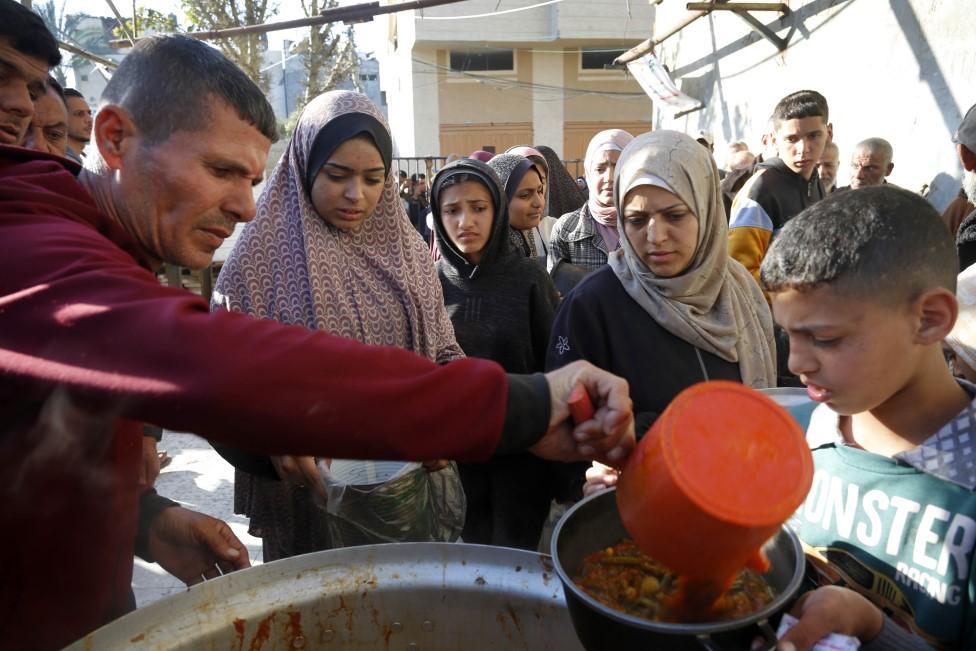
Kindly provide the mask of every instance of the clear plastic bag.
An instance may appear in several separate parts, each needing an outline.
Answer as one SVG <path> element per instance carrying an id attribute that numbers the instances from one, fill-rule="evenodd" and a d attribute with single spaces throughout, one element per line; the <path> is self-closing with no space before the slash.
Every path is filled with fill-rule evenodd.
<path id="1" fill-rule="evenodd" d="M 429 472 L 419 463 L 398 461 L 367 461 L 334 459 L 329 466 L 322 460 L 318 464 L 326 489 L 327 503 L 318 505 L 329 513 L 328 525 L 334 547 L 397 542 L 452 542 L 459 538 L 464 522 L 466 501 L 456 465 L 452 462 L 441 471 Z"/>

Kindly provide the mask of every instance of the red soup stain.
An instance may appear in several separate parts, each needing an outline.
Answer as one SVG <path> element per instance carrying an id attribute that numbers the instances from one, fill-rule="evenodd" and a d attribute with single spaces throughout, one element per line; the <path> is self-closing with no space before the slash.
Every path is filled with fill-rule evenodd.
<path id="1" fill-rule="evenodd" d="M 239 618 L 234 618 L 233 624 L 237 637 L 237 647 L 239 651 L 243 648 L 246 625 L 246 620 Z"/>
<path id="2" fill-rule="evenodd" d="M 269 640 L 270 634 L 271 622 L 274 620 L 275 614 L 274 612 L 259 623 L 255 636 L 252 641 L 248 651 L 260 651 L 265 643 Z"/>
<path id="3" fill-rule="evenodd" d="M 288 612 L 289 622 L 289 633 L 292 639 L 302 637 L 304 637 L 301 624 L 301 612 L 293 611 Z"/>

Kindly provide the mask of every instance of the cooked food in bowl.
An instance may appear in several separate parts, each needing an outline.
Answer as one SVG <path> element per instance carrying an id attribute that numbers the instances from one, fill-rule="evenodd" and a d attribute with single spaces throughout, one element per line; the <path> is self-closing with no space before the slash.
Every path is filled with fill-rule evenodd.
<path id="1" fill-rule="evenodd" d="M 615 545 L 592 553 L 584 558 L 579 575 L 573 580 L 582 590 L 601 603 L 629 615 L 660 622 L 713 621 L 729 620 L 747 616 L 769 604 L 774 598 L 773 590 L 759 574 L 751 569 L 744 569 L 737 575 L 729 589 L 704 613 L 686 613 L 681 609 L 673 607 L 679 592 L 678 577 L 641 551 L 633 540 L 625 539 Z"/>

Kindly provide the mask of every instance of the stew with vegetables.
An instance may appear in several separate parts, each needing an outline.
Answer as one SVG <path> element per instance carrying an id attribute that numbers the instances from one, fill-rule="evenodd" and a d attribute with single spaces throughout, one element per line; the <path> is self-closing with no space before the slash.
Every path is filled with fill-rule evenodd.
<path id="1" fill-rule="evenodd" d="M 632 540 L 625 539 L 619 543 L 589 555 L 584 559 L 579 575 L 573 580 L 582 590 L 601 603 L 629 615 L 662 622 L 717 621 L 736 619 L 750 615 L 772 601 L 774 597 L 773 591 L 760 575 L 752 569 L 744 569 L 737 575 L 732 584 L 705 612 L 688 613 L 681 598 L 681 580 L 663 566 L 642 552 Z"/>

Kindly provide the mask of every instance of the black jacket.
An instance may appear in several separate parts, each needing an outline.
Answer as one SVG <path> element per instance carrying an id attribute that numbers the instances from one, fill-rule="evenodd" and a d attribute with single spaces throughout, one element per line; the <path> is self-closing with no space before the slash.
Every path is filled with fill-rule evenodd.
<path id="1" fill-rule="evenodd" d="M 719 379 L 742 382 L 738 364 L 724 360 L 711 353 L 703 351 L 661 327 L 650 315 L 627 294 L 611 267 L 607 266 L 589 275 L 564 298 L 557 312 L 547 353 L 546 370 L 558 368 L 578 359 L 584 359 L 627 380 L 635 414 L 635 425 L 638 436 L 642 436 L 676 395 L 685 388 L 702 381 Z"/>

